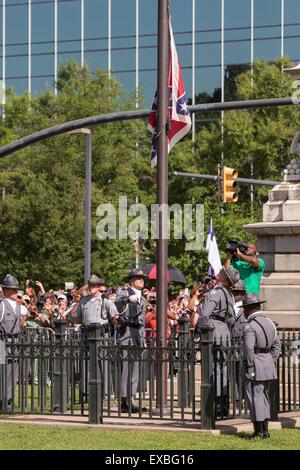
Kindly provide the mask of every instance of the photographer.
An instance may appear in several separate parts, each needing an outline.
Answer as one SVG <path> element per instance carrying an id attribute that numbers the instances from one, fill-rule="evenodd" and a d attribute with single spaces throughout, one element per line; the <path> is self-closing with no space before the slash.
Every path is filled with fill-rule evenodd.
<path id="1" fill-rule="evenodd" d="M 48 327 L 50 326 L 50 321 L 47 315 L 40 313 L 36 305 L 28 302 L 28 297 L 29 296 L 25 295 L 23 297 L 24 305 L 28 307 L 27 315 L 23 317 L 23 320 L 25 324 L 25 327 L 30 328 L 39 329 L 37 328 Z"/>
<path id="2" fill-rule="evenodd" d="M 238 243 L 230 240 L 226 248 L 227 254 L 227 258 L 224 266 L 226 268 L 230 267 L 238 270 L 240 274 L 240 279 L 244 281 L 246 288 L 246 293 L 254 293 L 259 294 L 260 290 L 260 282 L 264 271 L 265 265 L 264 260 L 257 257 L 257 253 L 256 246 L 252 243 L 247 244 L 243 243 Z"/>
<path id="3" fill-rule="evenodd" d="M 156 338 L 156 293 L 145 293 L 145 290 L 143 293 L 147 301 L 146 308 L 145 321 L 146 335 L 147 345 L 149 342 L 150 338 Z"/>
<path id="4" fill-rule="evenodd" d="M 26 280 L 26 285 L 25 294 L 29 296 L 30 297 L 30 301 L 36 304 L 38 304 L 37 303 L 39 296 L 41 296 L 45 295 L 45 290 L 43 285 L 42 282 L 38 281 L 35 281 L 31 279 L 27 279 L 29 280 Z M 39 290 L 38 297 L 37 296 L 35 291 L 36 287 L 37 286 Z"/>
<path id="5" fill-rule="evenodd" d="M 32 344 L 39 343 L 41 337 L 40 334 L 44 331 L 43 328 L 50 327 L 50 320 L 47 314 L 41 313 L 38 308 L 35 304 L 30 302 L 29 296 L 25 294 L 22 299 L 23 303 L 28 309 L 26 316 L 23 317 L 24 324 L 27 329 L 27 333 L 26 337 L 28 341 Z M 43 361 L 37 357 L 31 358 L 29 366 L 30 374 L 30 383 L 37 385 L 39 384 L 42 376 L 42 372 L 47 369 L 45 369 L 45 363 L 41 362 Z M 45 382 L 46 380 L 47 374 L 43 375 Z"/>
<path id="6" fill-rule="evenodd" d="M 54 309 L 54 318 L 57 320 L 67 320 L 67 317 L 68 303 L 66 295 L 62 293 L 59 293 L 57 297 L 57 300 L 58 304 Z"/>
<path id="7" fill-rule="evenodd" d="M 212 277 L 208 276 L 204 276 L 198 285 L 194 286 L 190 294 L 190 300 L 186 308 L 192 312 L 190 319 L 191 319 L 191 327 L 194 328 L 196 324 L 202 309 L 205 298 L 205 296 L 209 291 L 209 290 L 213 288 L 213 281 Z"/>

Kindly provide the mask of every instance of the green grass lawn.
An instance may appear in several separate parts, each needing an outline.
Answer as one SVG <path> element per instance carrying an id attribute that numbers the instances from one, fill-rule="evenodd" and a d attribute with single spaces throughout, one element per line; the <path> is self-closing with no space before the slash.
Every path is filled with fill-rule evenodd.
<path id="1" fill-rule="evenodd" d="M 59 427 L 0 423 L 0 450 L 65 450 L 102 450 L 206 450 L 262 450 L 275 449 L 300 450 L 300 429 L 287 430 L 289 429 L 271 431 L 271 440 L 247 441 L 237 435 L 230 435 L 214 436 L 207 434 L 189 432 L 143 431 L 139 428 L 133 431 L 123 430 L 102 430 L 100 424 L 99 429 Z"/>

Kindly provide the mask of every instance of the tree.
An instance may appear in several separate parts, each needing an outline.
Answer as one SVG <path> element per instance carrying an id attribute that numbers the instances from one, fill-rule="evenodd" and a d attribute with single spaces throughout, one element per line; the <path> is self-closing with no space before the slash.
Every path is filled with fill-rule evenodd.
<path id="1" fill-rule="evenodd" d="M 57 288 L 67 280 L 72 280 L 79 284 L 83 282 L 84 210 L 84 139 L 80 136 L 63 135 L 40 143 L 1 159 L 0 185 L 6 187 L 6 199 L 0 203 L 2 249 L 0 254 L 1 264 L 1 275 L 11 271 L 22 279 L 28 278 L 42 279 L 48 287 Z M 136 164 L 137 159 L 143 160 L 143 154 L 136 156 L 136 142 L 139 136 L 144 134 L 145 122 L 120 122 L 93 128 L 92 246 L 92 265 L 94 270 L 114 282 L 121 279 L 134 262 L 134 254 L 131 241 L 100 241 L 96 235 L 96 207 L 105 202 L 116 204 L 120 193 L 149 199 L 147 188 L 141 180 L 140 170 Z M 48 92 L 30 98 L 27 93 L 19 97 L 10 90 L 7 98 L 6 117 L 0 128 L 1 145 L 51 125 L 86 116 L 133 108 L 133 101 L 107 73 L 99 70 L 93 76 L 85 66 L 82 70 L 78 64 L 71 62 L 60 68 L 57 85 L 58 95 Z"/>
<path id="2" fill-rule="evenodd" d="M 66 280 L 83 283 L 84 217 L 84 140 L 81 136 L 63 135 L 37 144 L 0 160 L 0 186 L 6 187 L 6 198 L 0 202 L 1 275 L 11 272 L 23 279 L 27 277 L 44 280 L 46 287 L 59 288 Z M 243 230 L 243 224 L 261 220 L 263 203 L 267 195 L 267 188 L 255 189 L 255 203 L 252 213 L 249 206 L 249 187 L 240 188 L 238 204 L 227 205 L 223 214 L 218 207 L 216 182 L 174 177 L 173 170 L 215 174 L 224 150 L 224 164 L 236 168 L 242 177 L 249 177 L 250 161 L 254 161 L 254 178 L 280 179 L 280 173 L 290 158 L 289 148 L 292 137 L 299 125 L 299 113 L 296 107 L 286 107 L 226 112 L 224 122 L 224 146 L 222 147 L 220 119 L 198 129 L 195 146 L 189 136 L 178 143 L 169 154 L 169 203 L 205 204 L 205 232 L 212 217 L 222 257 L 227 238 L 252 239 Z M 151 169 L 150 162 L 151 135 L 146 128 L 146 120 L 107 123 L 93 128 L 92 241 L 92 269 L 113 284 L 121 282 L 130 268 L 134 266 L 134 253 L 132 240 L 98 240 L 96 233 L 98 218 L 95 211 L 99 204 L 109 203 L 118 208 L 119 195 L 127 195 L 129 205 L 135 202 L 136 197 L 149 208 L 156 200 L 156 170 Z M 0 145 L 4 144 L 43 128 L 87 116 L 135 108 L 135 98 L 120 88 L 118 82 L 99 69 L 94 76 L 86 67 L 71 62 L 61 67 L 58 76 L 58 96 L 48 91 L 32 97 L 26 95 L 18 96 L 8 91 L 5 119 L 0 126 Z M 291 79 L 280 71 L 289 65 L 288 59 L 284 58 L 271 65 L 264 62 L 254 63 L 252 76 L 250 70 L 236 75 L 235 84 L 230 85 L 237 99 L 291 96 Z M 190 285 L 207 271 L 207 255 L 203 248 L 196 252 L 185 251 L 185 240 L 171 240 L 169 244 L 169 260 L 185 273 Z M 147 262 L 155 261 L 155 240 L 145 240 Z M 233 76 L 238 71 L 231 69 L 227 74 Z M 217 97 L 218 89 L 212 99 Z"/>
<path id="3" fill-rule="evenodd" d="M 224 153 L 223 164 L 237 169 L 240 177 L 250 177 L 250 163 L 253 162 L 254 179 L 282 180 L 281 173 L 291 158 L 289 151 L 291 140 L 300 123 L 298 107 L 287 106 L 281 108 L 275 107 L 246 111 L 225 112 L 224 123 L 223 148 L 222 144 L 220 120 L 206 125 L 198 131 L 194 150 L 181 151 L 180 144 L 174 148 L 174 154 L 170 160 L 171 169 L 188 172 L 217 174 L 217 164 L 221 162 L 222 149 Z M 238 203 L 227 205 L 222 214 L 217 203 L 217 183 L 205 180 L 170 177 L 170 197 L 180 194 L 182 203 L 194 201 L 205 205 L 205 227 L 208 227 L 209 219 L 213 218 L 215 231 L 223 259 L 225 258 L 224 248 L 228 239 L 232 237 L 245 240 L 251 240 L 251 236 L 243 230 L 243 224 L 260 221 L 262 216 L 262 205 L 267 199 L 268 187 L 255 187 L 254 207 L 251 214 L 250 207 L 249 186 L 240 186 Z M 270 98 L 290 96 L 292 79 L 287 75 L 282 74 L 282 68 L 288 67 L 290 63 L 286 57 L 271 64 L 262 61 L 254 63 L 252 76 L 250 71 L 246 71 L 236 77 L 236 100 Z M 184 271 L 187 265 L 187 272 L 196 271 L 192 268 L 191 256 L 176 244 L 170 243 L 169 252 L 178 266 Z M 201 272 L 207 264 L 207 254 L 203 252 L 197 255 Z"/>

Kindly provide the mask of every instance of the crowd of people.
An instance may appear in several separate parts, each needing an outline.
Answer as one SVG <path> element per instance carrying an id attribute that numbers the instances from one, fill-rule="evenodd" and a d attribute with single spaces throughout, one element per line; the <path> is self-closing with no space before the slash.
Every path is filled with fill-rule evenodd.
<path id="1" fill-rule="evenodd" d="M 55 320 L 66 320 L 67 326 L 76 328 L 81 321 L 77 320 L 78 306 L 84 304 L 84 299 L 88 298 L 91 293 L 93 284 L 97 286 L 97 293 L 100 293 L 106 305 L 114 304 L 117 297 L 128 288 L 128 284 L 109 287 L 105 280 L 95 275 L 91 276 L 88 283 L 78 288 L 74 287 L 54 291 L 50 290 L 46 292 L 41 281 L 26 280 L 24 292 L 21 290 L 18 282 L 14 276 L 8 275 L 0 288 L 0 302 L 4 297 L 3 289 L 10 286 L 4 284 L 11 282 L 14 291 L 13 295 L 17 304 L 21 306 L 22 326 L 32 328 L 48 328 L 55 329 Z M 175 336 L 178 331 L 178 319 L 183 315 L 189 315 L 191 329 L 195 328 L 206 293 L 215 285 L 216 281 L 215 277 L 204 276 L 196 286 L 190 291 L 186 289 L 179 289 L 177 293 L 169 296 L 167 315 L 167 331 L 168 337 Z M 148 288 L 144 287 L 142 292 L 146 303 L 145 322 L 147 337 L 156 337 L 156 287 Z"/>
<path id="2" fill-rule="evenodd" d="M 264 264 L 262 260 L 258 258 L 255 245 L 251 244 L 244 246 L 229 247 L 227 259 L 224 266 L 216 276 L 204 276 L 190 291 L 186 288 L 178 291 L 176 295 L 170 295 L 166 312 L 168 337 L 177 337 L 179 320 L 182 315 L 188 319 L 196 343 L 201 337 L 201 330 L 208 325 L 213 327 L 214 340 L 217 345 L 230 344 L 233 338 L 238 338 L 244 343 L 245 395 L 249 405 L 254 428 L 253 437 L 269 437 L 267 422 L 270 418 L 270 404 L 268 400 L 268 383 L 276 377 L 276 362 L 279 356 L 280 345 L 275 325 L 259 311 L 262 302 L 258 296 Z M 139 346 L 146 346 L 149 331 L 155 339 L 157 318 L 156 307 L 156 288 L 147 288 L 148 279 L 142 269 L 136 268 L 129 272 L 128 281 L 125 285 L 111 287 L 96 274 L 91 275 L 86 285 L 77 288 L 71 283 L 66 283 L 64 290 L 46 292 L 41 281 L 27 280 L 23 293 L 15 276 L 7 274 L 1 283 L 0 316 L 0 335 L 17 336 L 22 328 L 47 328 L 54 329 L 57 320 L 65 320 L 68 327 L 76 329 L 80 325 L 85 329 L 94 324 L 100 325 L 103 337 L 108 337 L 114 329 L 117 342 L 122 346 L 134 345 Z M 122 366 L 121 397 L 121 411 L 134 413 L 142 411 L 133 399 L 138 390 L 139 376 L 139 364 L 135 361 L 129 371 L 126 348 L 122 348 L 124 359 Z M 217 363 L 216 392 L 216 400 L 217 414 L 225 415 L 228 404 L 226 400 L 228 392 L 224 371 Z M 6 364 L 8 377 L 14 372 Z M 8 379 L 9 384 L 15 381 Z"/>
<path id="3" fill-rule="evenodd" d="M 115 303 L 118 296 L 127 289 L 129 284 L 114 286 L 108 286 L 105 280 L 99 276 L 92 275 L 88 283 L 78 288 L 72 283 L 66 281 L 64 289 L 54 291 L 49 289 L 46 293 L 42 281 L 26 280 L 24 292 L 21 290 L 18 282 L 14 276 L 7 275 L 6 281 L 14 286 L 13 296 L 18 304 L 22 306 L 21 310 L 22 326 L 33 328 L 55 328 L 55 320 L 66 320 L 68 327 L 79 328 L 75 326 L 82 322 L 77 314 L 81 311 L 78 307 L 84 305 L 85 301 L 91 293 L 92 286 L 96 280 L 97 284 L 96 295 L 100 294 L 106 307 Z M 203 276 L 191 290 L 179 288 L 176 294 L 169 295 L 167 314 L 167 337 L 175 336 L 178 331 L 178 320 L 182 315 L 189 316 L 191 330 L 194 330 L 201 315 L 204 301 L 208 293 L 215 287 L 217 280 L 215 276 Z M 246 293 L 250 292 L 259 294 L 260 282 L 264 267 L 264 261 L 257 257 L 255 245 L 250 243 L 247 251 L 241 252 L 237 246 L 235 252 L 228 251 L 228 256 L 224 265 L 226 269 L 230 267 L 239 270 L 240 279 L 244 281 Z M 156 291 L 155 287 L 150 288 L 145 281 L 142 291 L 145 302 L 145 316 L 144 321 L 148 336 L 156 337 Z M 0 289 L 0 301 L 4 296 L 3 291 L 5 284 Z M 114 316 L 115 305 L 112 305 L 110 314 Z M 117 322 L 108 322 L 113 324 Z"/>

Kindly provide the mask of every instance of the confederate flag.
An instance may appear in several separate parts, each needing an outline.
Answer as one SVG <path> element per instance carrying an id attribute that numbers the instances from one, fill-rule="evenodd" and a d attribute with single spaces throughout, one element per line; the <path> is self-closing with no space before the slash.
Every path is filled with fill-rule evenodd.
<path id="1" fill-rule="evenodd" d="M 191 127 L 191 120 L 186 100 L 183 80 L 173 35 L 171 23 L 169 21 L 170 43 L 170 57 L 169 80 L 169 119 L 168 142 L 168 153 L 176 143 L 188 133 Z M 153 135 L 151 153 L 151 166 L 154 167 L 157 165 L 157 135 L 156 124 L 157 102 L 157 91 L 156 89 L 149 119 L 148 128 Z"/>

